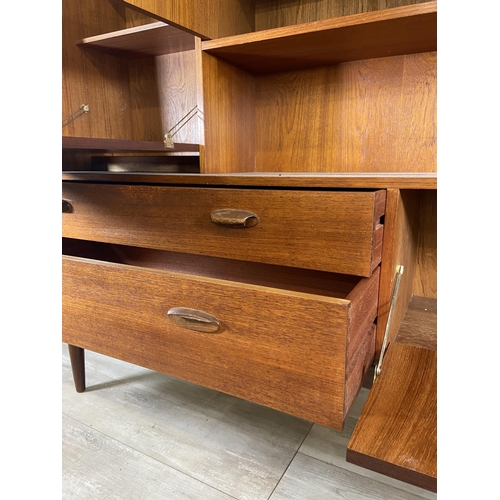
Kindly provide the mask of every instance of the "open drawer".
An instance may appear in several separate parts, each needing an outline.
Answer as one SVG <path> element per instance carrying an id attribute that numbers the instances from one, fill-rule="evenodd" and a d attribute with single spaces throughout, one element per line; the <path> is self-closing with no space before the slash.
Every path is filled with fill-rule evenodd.
<path id="1" fill-rule="evenodd" d="M 358 191 L 251 189 L 96 184 L 63 182 L 63 237 L 73 238 L 202 255 L 310 269 L 369 277 L 381 260 L 383 228 L 381 218 L 385 212 L 386 190 Z"/>
<path id="2" fill-rule="evenodd" d="M 63 254 L 63 341 L 71 345 L 94 351 L 178 377 L 328 426 L 341 429 L 364 376 L 373 361 L 379 273 L 378 267 L 370 278 L 364 278 L 206 257 L 64 239 Z"/>

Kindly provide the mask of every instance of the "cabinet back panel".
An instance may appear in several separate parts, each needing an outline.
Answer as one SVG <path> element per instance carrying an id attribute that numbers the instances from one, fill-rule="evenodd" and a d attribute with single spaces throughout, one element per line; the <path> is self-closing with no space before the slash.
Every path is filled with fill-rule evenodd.
<path id="1" fill-rule="evenodd" d="M 111 137 L 110 127 L 113 122 L 116 136 L 130 136 L 127 126 L 130 122 L 130 110 L 122 104 L 130 102 L 127 68 L 115 58 L 103 54 L 87 53 L 75 45 L 78 39 L 124 28 L 124 22 L 110 3 L 87 0 L 76 2 L 64 0 L 62 7 L 62 113 L 63 119 L 76 111 L 84 104 L 88 104 L 91 112 L 77 116 L 72 121 L 63 121 L 62 135 L 86 137 Z"/>
<path id="2" fill-rule="evenodd" d="M 414 4 L 423 3 L 427 0 L 317 0 L 313 1 L 307 0 L 256 0 L 255 5 L 255 27 L 256 31 L 322 20 L 337 17 Z"/>
<path id="3" fill-rule="evenodd" d="M 386 172 L 393 171 L 436 172 L 436 52 L 408 55 L 359 61 L 305 70 L 256 77 L 256 171 L 349 172 Z"/>

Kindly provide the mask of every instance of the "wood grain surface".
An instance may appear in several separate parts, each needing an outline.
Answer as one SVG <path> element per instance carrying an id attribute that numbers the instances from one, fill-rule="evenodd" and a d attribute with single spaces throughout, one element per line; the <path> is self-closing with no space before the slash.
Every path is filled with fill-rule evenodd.
<path id="1" fill-rule="evenodd" d="M 370 276 L 378 263 L 373 258 L 374 228 L 383 212 L 375 213 L 376 201 L 385 191 L 367 192 L 325 191 L 260 190 L 180 188 L 168 187 L 63 183 L 63 197 L 73 205 L 73 212 L 63 214 L 63 236 L 67 237 L 197 254 L 364 276 Z M 227 228 L 213 224 L 210 219 L 211 211 L 225 208 L 237 208 L 255 213 L 261 220 L 256 226 L 244 229 Z"/>
<path id="2" fill-rule="evenodd" d="M 125 4 L 153 17 L 184 29 L 205 39 L 218 38 L 231 35 L 253 31 L 255 25 L 253 5 L 253 0 L 205 0 L 202 5 L 200 13 L 200 3 L 196 1 L 172 0 L 167 2 L 160 0 L 124 0 Z"/>
<path id="3" fill-rule="evenodd" d="M 421 192 L 417 191 L 397 190 L 388 189 L 387 195 L 386 211 L 384 229 L 384 236 L 379 297 L 379 305 L 377 325 L 377 341 L 376 350 L 379 355 L 385 333 L 396 277 L 398 266 L 402 265 L 404 269 L 394 307 L 387 340 L 391 342 L 396 336 L 412 296 L 414 271 L 415 273 L 418 238 L 420 198 Z"/>
<path id="4" fill-rule="evenodd" d="M 396 338 L 396 342 L 415 346 L 431 350 L 437 350 L 437 300 L 434 298 L 425 297 L 413 295 L 407 309 Z"/>
<path id="5" fill-rule="evenodd" d="M 203 52 L 204 68 L 204 87 L 207 173 L 245 172 L 435 172 L 437 124 L 436 115 L 436 52 L 380 58 L 260 76 L 252 75 Z"/>
<path id="6" fill-rule="evenodd" d="M 268 0 L 256 0 L 255 5 L 255 17 L 256 31 L 264 30 L 286 26 L 294 25 L 350 15 L 363 13 L 425 2 L 427 0 L 338 0 L 334 1 L 328 0 L 316 0 L 313 2 L 306 0 L 296 0 L 292 2 L 285 0 L 270 1 Z"/>
<path id="7" fill-rule="evenodd" d="M 205 137 L 204 167 L 201 171 L 208 174 L 230 172 L 251 172 L 255 170 L 255 138 L 257 133 L 255 119 L 255 82 L 253 77 L 246 72 L 235 67 L 208 54 L 202 53 L 201 58 L 203 81 L 204 121 Z"/>
<path id="8" fill-rule="evenodd" d="M 417 259 L 415 273 L 413 283 L 413 295 L 420 296 L 437 298 L 437 191 L 428 191 L 421 193 L 421 201 L 419 211 L 419 228 L 417 250 Z"/>
<path id="9" fill-rule="evenodd" d="M 161 271 L 65 256 L 63 262 L 63 342 L 105 354 L 172 375 L 332 427 L 341 428 L 345 419 L 344 394 L 348 312 L 351 302 L 347 300 L 299 293 Z M 183 329 L 167 320 L 167 311 L 173 307 L 186 307 L 203 311 L 216 317 L 222 324 L 217 334 L 206 334 Z M 377 297 L 375 293 L 371 299 L 376 304 Z M 376 281 L 378 277 L 375 273 L 370 280 Z"/>
<path id="10" fill-rule="evenodd" d="M 389 346 L 382 368 L 382 372 L 375 382 L 347 448 L 347 460 L 353 463 L 435 492 L 437 488 L 437 353 L 433 350 L 395 342 Z"/>
<path id="11" fill-rule="evenodd" d="M 132 59 L 151 56 L 163 55 L 168 53 L 181 52 L 187 50 L 193 50 L 195 43 L 195 36 L 161 22 L 147 24 L 85 38 L 75 42 L 83 48 L 90 48 L 127 59 Z"/>
<path id="12" fill-rule="evenodd" d="M 226 61 L 255 73 L 265 73 L 292 70 L 358 60 L 435 51 L 437 50 L 437 11 L 436 2 L 426 2 L 421 4 L 381 10 L 279 28 L 203 42 L 203 50 Z"/>

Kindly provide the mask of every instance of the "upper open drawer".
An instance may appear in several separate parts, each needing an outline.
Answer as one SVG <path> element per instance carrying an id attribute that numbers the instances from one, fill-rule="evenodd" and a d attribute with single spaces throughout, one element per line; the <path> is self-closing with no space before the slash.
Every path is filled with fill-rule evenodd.
<path id="1" fill-rule="evenodd" d="M 385 209 L 386 191 L 318 191 L 140 186 L 63 183 L 63 198 L 66 202 L 63 215 L 63 236 L 73 238 L 218 257 L 311 269 L 369 277 L 381 259 L 383 226 L 380 221 Z"/>

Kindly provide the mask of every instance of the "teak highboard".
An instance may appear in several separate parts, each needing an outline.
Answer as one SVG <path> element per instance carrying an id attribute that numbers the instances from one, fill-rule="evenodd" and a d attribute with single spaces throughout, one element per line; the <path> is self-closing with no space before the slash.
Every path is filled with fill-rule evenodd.
<path id="1" fill-rule="evenodd" d="M 436 226 L 436 108 L 437 2 L 324 0 L 288 2 L 206 0 L 201 16 L 199 1 L 113 0 L 72 2 L 63 0 L 63 341 L 69 344 L 76 390 L 85 391 L 84 349 L 88 349 L 194 382 L 340 430 L 361 385 L 371 386 L 369 397 L 347 450 L 347 460 L 436 492 L 436 319 L 437 311 Z"/>

